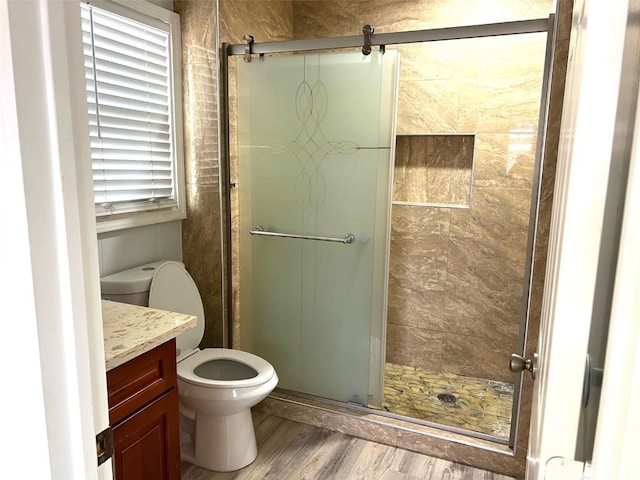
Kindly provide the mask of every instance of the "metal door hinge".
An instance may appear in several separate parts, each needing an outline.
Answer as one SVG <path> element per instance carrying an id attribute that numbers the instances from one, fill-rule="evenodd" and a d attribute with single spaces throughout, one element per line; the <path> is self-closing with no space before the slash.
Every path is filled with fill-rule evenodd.
<path id="1" fill-rule="evenodd" d="M 114 451 L 114 447 L 113 432 L 110 426 L 106 428 L 106 429 L 96 435 L 96 449 L 98 466 L 100 465 L 113 456 Z"/>

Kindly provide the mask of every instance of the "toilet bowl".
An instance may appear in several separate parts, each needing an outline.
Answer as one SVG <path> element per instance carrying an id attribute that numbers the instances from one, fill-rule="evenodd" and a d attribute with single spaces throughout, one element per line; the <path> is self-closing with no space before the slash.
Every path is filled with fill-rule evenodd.
<path id="1" fill-rule="evenodd" d="M 101 278 L 102 295 L 104 299 L 147 305 L 158 309 L 193 315 L 198 318 L 198 326 L 176 337 L 177 353 L 177 367 L 180 419 L 181 459 L 210 470 L 219 471 L 233 471 L 245 467 L 254 461 L 257 455 L 257 447 L 250 409 L 273 391 L 278 381 L 277 373 L 267 361 L 253 354 L 237 350 L 218 348 L 197 348 L 204 332 L 204 313 L 201 299 L 196 284 L 180 262 L 169 261 L 151 263 Z"/>

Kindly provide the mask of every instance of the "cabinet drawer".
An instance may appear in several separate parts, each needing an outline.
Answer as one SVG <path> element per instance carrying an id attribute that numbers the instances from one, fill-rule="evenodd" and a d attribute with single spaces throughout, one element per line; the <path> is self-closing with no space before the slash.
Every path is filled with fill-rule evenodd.
<path id="1" fill-rule="evenodd" d="M 121 420 L 152 400 L 176 385 L 176 349 L 175 338 L 156 348 L 112 370 L 107 373 L 107 380 L 109 415 L 110 424 L 114 425 Z"/>

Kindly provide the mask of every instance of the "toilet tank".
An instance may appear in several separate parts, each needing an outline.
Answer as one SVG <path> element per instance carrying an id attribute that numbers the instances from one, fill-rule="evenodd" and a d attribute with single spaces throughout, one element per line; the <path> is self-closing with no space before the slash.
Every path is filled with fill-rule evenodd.
<path id="1" fill-rule="evenodd" d="M 138 266 L 100 278 L 101 288 L 101 297 L 106 300 L 110 300 L 125 303 L 143 306 L 148 306 L 150 285 L 156 268 L 168 260 L 162 260 Z"/>

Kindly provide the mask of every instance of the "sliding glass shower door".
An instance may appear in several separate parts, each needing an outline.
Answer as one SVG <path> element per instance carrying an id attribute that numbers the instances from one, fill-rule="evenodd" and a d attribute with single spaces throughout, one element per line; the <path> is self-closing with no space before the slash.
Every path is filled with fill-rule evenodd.
<path id="1" fill-rule="evenodd" d="M 238 127 L 239 285 L 240 348 L 264 357 L 275 367 L 280 379 L 280 388 L 346 402 L 374 405 L 381 401 L 384 355 L 391 179 L 392 174 L 398 63 L 395 51 L 375 52 L 368 56 L 357 53 L 307 54 L 260 58 L 247 63 L 238 61 Z"/>

